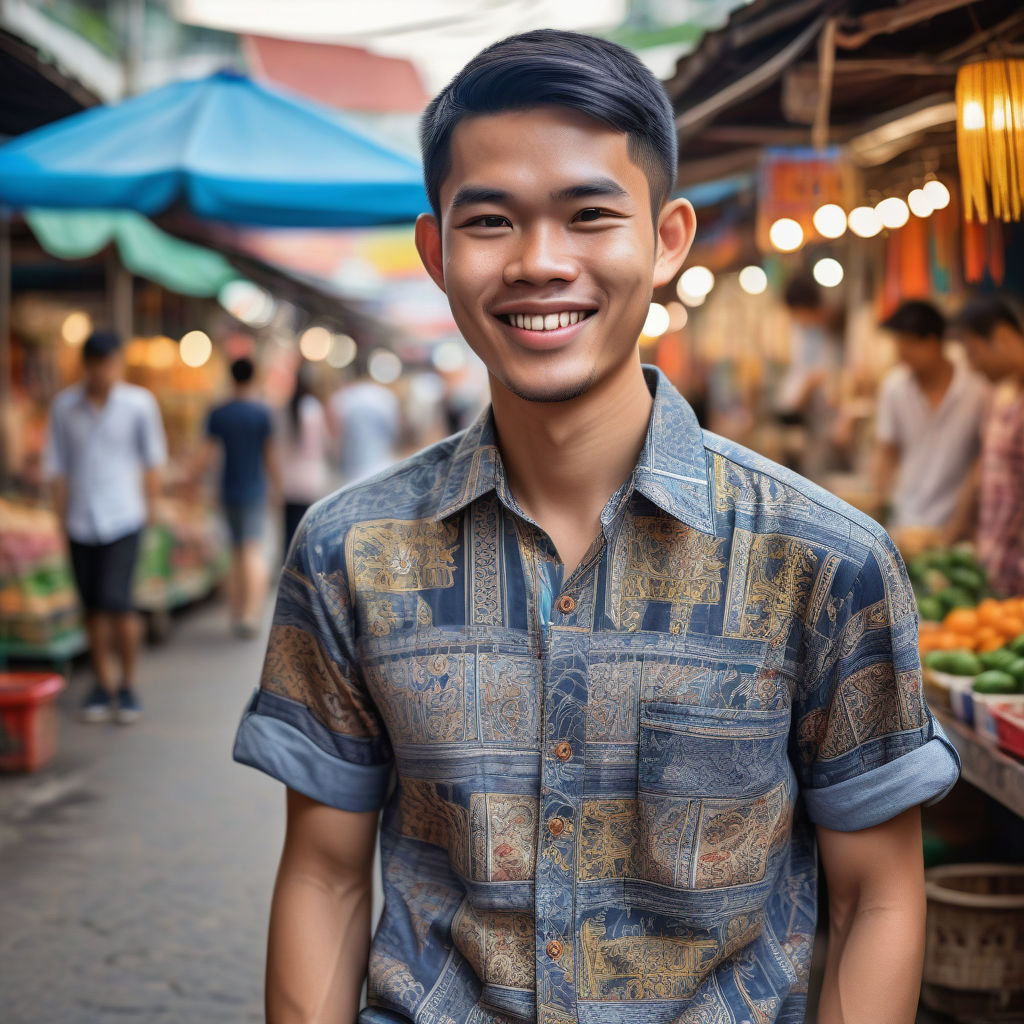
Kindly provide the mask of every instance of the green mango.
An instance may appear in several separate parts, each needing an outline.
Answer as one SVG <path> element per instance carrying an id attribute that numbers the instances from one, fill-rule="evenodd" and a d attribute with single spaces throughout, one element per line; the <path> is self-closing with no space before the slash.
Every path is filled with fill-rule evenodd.
<path id="1" fill-rule="evenodd" d="M 943 604 L 936 596 L 924 596 L 918 602 L 918 608 L 921 619 L 932 621 L 941 621 L 945 613 L 945 609 Z"/>
<path id="2" fill-rule="evenodd" d="M 979 655 L 979 659 L 986 669 L 996 669 L 1005 670 L 1007 666 L 1014 662 L 1018 657 L 1014 652 L 1004 647 L 991 651 L 985 652 Z"/>
<path id="3" fill-rule="evenodd" d="M 924 664 L 929 668 L 952 675 L 963 676 L 976 676 L 984 670 L 984 666 L 976 655 L 972 652 L 964 650 L 931 651 L 924 657 Z"/>
<path id="4" fill-rule="evenodd" d="M 1013 676 L 1006 672 L 994 669 L 983 672 L 975 678 L 972 689 L 976 692 L 986 694 L 1014 694 L 1017 690 L 1017 683 Z"/>

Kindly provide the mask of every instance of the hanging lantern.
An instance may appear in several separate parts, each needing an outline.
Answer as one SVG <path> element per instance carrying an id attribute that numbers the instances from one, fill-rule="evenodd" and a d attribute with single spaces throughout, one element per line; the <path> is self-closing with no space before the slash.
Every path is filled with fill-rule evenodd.
<path id="1" fill-rule="evenodd" d="M 988 223 L 991 198 L 991 215 L 1004 221 L 1020 220 L 1024 206 L 1024 60 L 985 60 L 959 68 L 956 89 L 957 113 L 957 146 L 966 217 Z"/>

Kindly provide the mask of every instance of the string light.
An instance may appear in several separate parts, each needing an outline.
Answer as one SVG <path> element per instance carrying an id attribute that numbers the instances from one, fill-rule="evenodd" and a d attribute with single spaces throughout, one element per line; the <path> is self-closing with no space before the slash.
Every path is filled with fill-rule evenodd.
<path id="1" fill-rule="evenodd" d="M 848 218 L 850 230 L 861 238 L 869 238 L 879 234 L 882 229 L 882 224 L 874 208 L 867 206 L 860 206 L 851 211 Z"/>
<path id="2" fill-rule="evenodd" d="M 329 354 L 333 340 L 329 331 L 321 326 L 312 326 L 303 332 L 300 338 L 299 347 L 301 355 L 309 361 L 314 362 L 325 360 Z"/>
<path id="3" fill-rule="evenodd" d="M 813 223 L 816 230 L 823 238 L 834 239 L 841 237 L 847 229 L 847 217 L 845 212 L 838 204 L 830 203 L 817 208 L 813 216 Z"/>
<path id="4" fill-rule="evenodd" d="M 933 206 L 926 192 L 920 188 L 915 188 L 910 193 L 908 197 L 907 202 L 911 212 L 916 216 L 920 218 L 925 218 L 931 215 L 933 211 Z"/>
<path id="5" fill-rule="evenodd" d="M 87 313 L 79 311 L 71 312 L 64 320 L 61 329 L 61 334 L 65 342 L 70 345 L 76 347 L 82 346 L 92 332 L 93 327 L 91 319 Z"/>
<path id="6" fill-rule="evenodd" d="M 179 341 L 179 356 L 184 364 L 193 368 L 199 368 L 208 362 L 212 354 L 212 342 L 207 334 L 198 330 L 187 332 Z"/>
<path id="7" fill-rule="evenodd" d="M 844 271 L 842 265 L 835 259 L 827 257 L 819 260 L 813 266 L 812 273 L 816 282 L 824 287 L 830 288 L 838 286 L 844 278 Z"/>
<path id="8" fill-rule="evenodd" d="M 875 210 L 883 227 L 890 229 L 897 229 L 906 224 L 909 219 L 910 213 L 906 202 L 898 197 L 889 197 L 877 203 Z"/>
<path id="9" fill-rule="evenodd" d="M 771 243 L 778 251 L 791 252 L 800 248 L 804 240 L 804 231 L 798 222 L 790 218 L 780 218 L 771 225 L 769 232 L 769 236 Z"/>
<path id="10" fill-rule="evenodd" d="M 741 289 L 749 295 L 760 295 L 767 289 L 768 283 L 767 273 L 759 266 L 749 264 L 739 272 L 738 278 Z"/>
<path id="11" fill-rule="evenodd" d="M 951 195 L 947 187 L 940 181 L 936 179 L 928 180 L 923 186 L 922 190 L 928 199 L 934 211 L 946 208 L 949 204 L 951 200 Z"/>
<path id="12" fill-rule="evenodd" d="M 666 307 L 658 303 L 651 303 L 645 322 L 642 329 L 642 334 L 648 338 L 656 338 L 666 333 L 669 327 L 670 315 Z"/>

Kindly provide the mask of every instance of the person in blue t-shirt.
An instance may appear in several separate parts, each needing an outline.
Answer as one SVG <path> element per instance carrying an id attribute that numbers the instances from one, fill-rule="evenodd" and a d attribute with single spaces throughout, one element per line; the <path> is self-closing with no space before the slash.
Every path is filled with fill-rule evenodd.
<path id="1" fill-rule="evenodd" d="M 267 588 L 267 566 L 261 549 L 269 488 L 279 492 L 274 454 L 272 418 L 268 407 L 253 395 L 254 364 L 247 358 L 239 358 L 230 365 L 234 386 L 232 399 L 211 410 L 206 423 L 206 441 L 200 462 L 204 471 L 214 461 L 218 446 L 223 452 L 220 491 L 220 497 L 231 540 L 232 554 L 228 583 L 228 597 L 233 629 L 239 636 L 250 637 L 257 634 Z"/>

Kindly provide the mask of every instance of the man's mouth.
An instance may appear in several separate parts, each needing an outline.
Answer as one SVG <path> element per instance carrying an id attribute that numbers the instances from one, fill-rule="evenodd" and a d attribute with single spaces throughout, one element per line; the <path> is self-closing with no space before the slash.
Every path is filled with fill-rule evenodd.
<path id="1" fill-rule="evenodd" d="M 521 329 L 538 332 L 552 331 L 574 325 L 594 314 L 595 310 L 573 310 L 544 314 L 516 313 L 498 315 L 498 319 L 511 326 Z"/>

